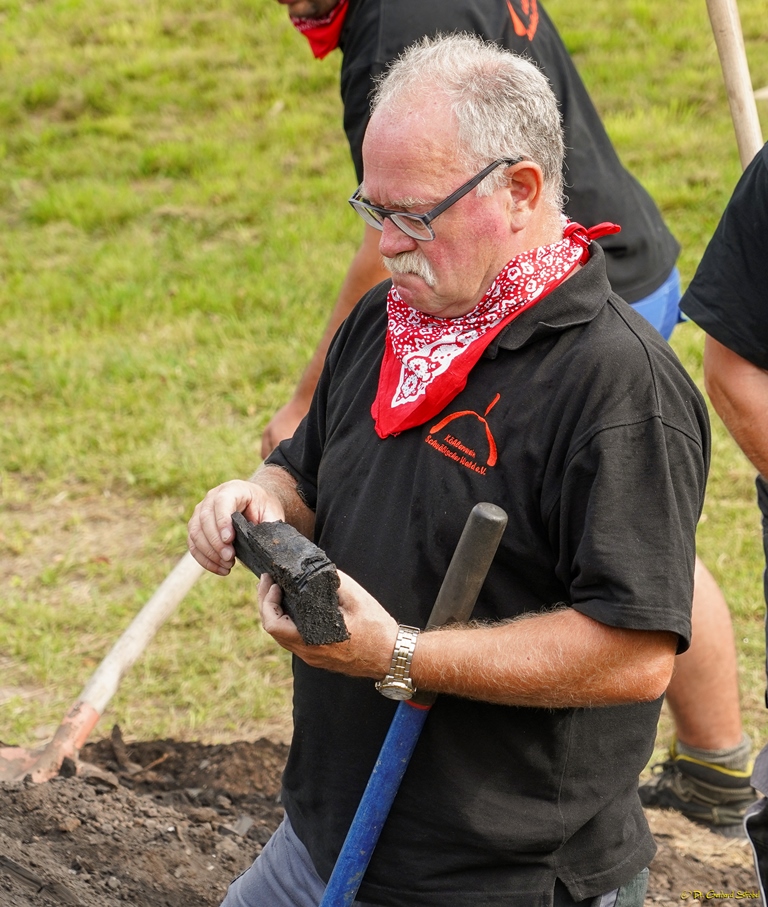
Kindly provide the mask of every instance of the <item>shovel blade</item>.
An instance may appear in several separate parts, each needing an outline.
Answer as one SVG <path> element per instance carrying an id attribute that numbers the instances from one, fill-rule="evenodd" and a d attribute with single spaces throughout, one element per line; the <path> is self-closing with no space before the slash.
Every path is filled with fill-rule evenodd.
<path id="1" fill-rule="evenodd" d="M 5 747 L 0 750 L 0 781 L 8 782 L 19 781 L 28 776 L 37 784 L 50 780 L 59 774 L 64 760 L 68 758 L 76 762 L 79 752 L 101 714 L 86 702 L 77 702 L 68 712 L 52 739 L 46 746 L 33 750 L 17 747 Z"/>
<path id="2" fill-rule="evenodd" d="M 40 755 L 40 751 L 16 747 L 2 747 L 0 751 L 0 781 L 12 781 L 19 780 L 29 774 Z"/>

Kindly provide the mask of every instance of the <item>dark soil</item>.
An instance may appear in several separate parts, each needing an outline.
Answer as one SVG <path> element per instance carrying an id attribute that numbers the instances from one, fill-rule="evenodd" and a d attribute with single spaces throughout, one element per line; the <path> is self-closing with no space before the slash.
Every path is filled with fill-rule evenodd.
<path id="1" fill-rule="evenodd" d="M 265 739 L 219 746 L 164 740 L 124 745 L 117 730 L 111 738 L 86 745 L 81 755 L 81 773 L 36 785 L 28 781 L 0 784 L 0 907 L 123 907 L 218 907 L 231 879 L 251 863 L 281 819 L 279 782 L 288 747 Z M 700 900 L 757 902 L 755 876 L 747 843 L 717 836 L 673 813 L 648 813 L 660 850 L 652 865 L 647 904 L 678 905 L 700 891 Z"/>

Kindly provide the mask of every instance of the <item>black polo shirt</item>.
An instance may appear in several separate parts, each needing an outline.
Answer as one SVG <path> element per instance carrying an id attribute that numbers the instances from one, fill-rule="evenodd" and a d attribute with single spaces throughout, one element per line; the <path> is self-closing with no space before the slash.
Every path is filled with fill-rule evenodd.
<path id="1" fill-rule="evenodd" d="M 341 74 L 341 93 L 344 106 L 344 124 L 359 182 L 363 180 L 362 144 L 369 117 L 369 97 L 373 82 L 404 49 L 421 37 L 462 31 L 476 34 L 536 62 L 549 79 L 560 106 L 567 149 L 565 175 L 568 217 L 588 227 L 607 220 L 621 225 L 622 232 L 598 240 L 606 251 L 608 274 L 613 290 L 630 303 L 636 302 L 656 290 L 670 276 L 680 249 L 650 195 L 622 165 L 588 93 L 560 37 L 542 5 L 533 0 L 351 0 L 340 43 L 344 56 Z"/>
<path id="2" fill-rule="evenodd" d="M 344 323 L 332 345 L 310 412 L 291 441 L 284 442 L 268 460 L 289 469 L 316 515 L 316 540 L 336 564 L 371 592 L 402 623 L 424 626 L 469 511 L 480 500 L 503 506 L 510 520 L 474 613 L 477 619 L 499 620 L 563 603 L 612 626 L 676 632 L 684 650 L 690 634 L 695 529 L 703 498 L 709 450 L 706 408 L 695 386 L 660 335 L 610 290 L 598 247 L 582 270 L 506 328 L 471 372 L 465 389 L 431 422 L 383 440 L 376 435 L 370 410 L 376 391 L 385 335 L 387 282 L 372 290 Z M 360 892 L 361 900 L 394 907 L 464 907 L 468 904 L 547 907 L 557 875 L 577 900 L 613 890 L 648 864 L 655 850 L 636 792 L 638 776 L 651 754 L 661 702 L 593 709 L 513 708 L 441 695 L 429 716 Z M 321 876 L 328 879 L 396 706 L 375 692 L 373 682 L 320 671 L 295 659 L 294 736 L 284 779 L 283 799 L 292 823 Z"/>

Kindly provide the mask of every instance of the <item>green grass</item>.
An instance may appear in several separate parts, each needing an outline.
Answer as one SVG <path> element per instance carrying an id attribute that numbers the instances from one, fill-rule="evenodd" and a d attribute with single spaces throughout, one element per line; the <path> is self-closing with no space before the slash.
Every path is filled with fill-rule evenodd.
<path id="1" fill-rule="evenodd" d="M 262 428 L 289 394 L 313 348 L 361 232 L 344 200 L 356 183 L 341 125 L 337 54 L 317 63 L 276 2 L 247 0 L 149 2 L 62 0 L 33 4 L 0 0 L 0 627 L 0 739 L 28 746 L 48 737 L 107 651 L 184 551 L 185 524 L 196 502 L 212 484 L 253 471 Z M 577 4 L 554 0 L 547 5 L 593 94 L 622 158 L 653 194 L 682 245 L 681 273 L 688 282 L 741 169 L 705 4 L 696 0 Z M 244 571 L 227 581 L 202 578 L 121 685 L 96 733 L 119 721 L 126 734 L 217 740 L 250 735 L 290 706 L 289 660 L 260 629 L 254 602 L 255 582 Z M 715 418 L 714 464 L 699 542 L 702 556 L 721 584 L 732 609 L 740 654 L 745 721 L 756 743 L 765 738 L 760 537 L 749 466 Z M 768 85 L 768 57 L 762 0 L 739 0 L 754 86 Z M 695 325 L 677 330 L 672 344 L 699 383 L 702 337 Z"/>

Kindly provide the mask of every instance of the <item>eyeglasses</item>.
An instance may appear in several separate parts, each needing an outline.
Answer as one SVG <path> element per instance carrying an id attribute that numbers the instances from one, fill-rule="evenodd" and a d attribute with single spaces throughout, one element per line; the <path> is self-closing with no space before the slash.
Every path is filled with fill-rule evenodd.
<path id="1" fill-rule="evenodd" d="M 362 183 L 349 200 L 350 206 L 371 226 L 382 231 L 385 219 L 389 218 L 404 234 L 421 241 L 431 241 L 436 238 L 431 222 L 473 189 L 495 169 L 502 165 L 511 166 L 520 162 L 524 158 L 499 159 L 490 164 L 448 196 L 429 212 L 421 214 L 392 210 L 373 205 L 361 196 Z"/>

